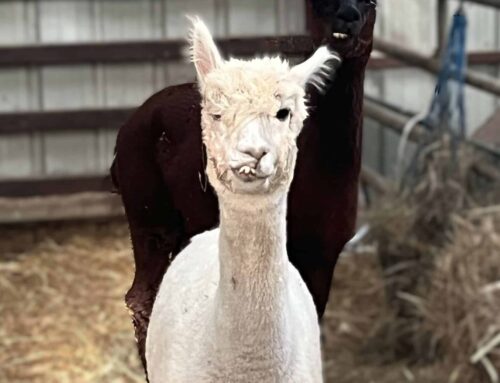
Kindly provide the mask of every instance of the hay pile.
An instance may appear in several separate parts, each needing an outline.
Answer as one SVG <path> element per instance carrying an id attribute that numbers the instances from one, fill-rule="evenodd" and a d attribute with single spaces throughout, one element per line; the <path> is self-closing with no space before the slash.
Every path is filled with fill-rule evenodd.
<path id="1" fill-rule="evenodd" d="M 0 308 L 0 381 L 14 383 L 34 382 L 111 383 L 144 382 L 133 339 L 133 329 L 123 303 L 123 295 L 129 286 L 133 271 L 131 250 L 126 227 L 122 222 L 109 225 L 84 225 L 32 228 L 8 231 L 0 244 L 0 289 L 2 298 Z M 398 320 L 391 305 L 386 300 L 386 286 L 381 267 L 373 249 L 345 256 L 339 261 L 330 302 L 323 324 L 324 363 L 326 382 L 345 383 L 401 383 L 405 382 L 438 383 L 447 382 L 450 375 L 459 376 L 456 382 L 475 383 L 485 378 L 484 366 L 470 364 L 468 358 L 482 347 L 492 364 L 497 365 L 499 356 L 487 345 L 498 330 L 498 321 L 491 321 L 491 315 L 498 307 L 498 284 L 485 283 L 498 273 L 492 267 L 486 276 L 482 265 L 491 263 L 488 255 L 498 251 L 497 229 L 486 221 L 479 225 L 457 221 L 461 229 L 456 242 L 452 241 L 436 268 L 431 291 L 421 305 L 421 333 L 431 330 L 440 346 L 438 358 L 429 364 L 411 364 L 394 358 L 395 333 L 390 334 Z M 469 249 L 485 248 L 479 257 L 471 257 Z M 461 250 L 463 263 L 456 263 L 457 248 Z M 455 353 L 457 346 L 465 352 Z M 457 284 L 463 285 L 460 290 L 455 289 Z"/>
<path id="2" fill-rule="evenodd" d="M 451 382 L 497 382 L 500 368 L 500 225 L 492 217 L 483 217 L 479 220 L 463 219 L 455 217 L 455 235 L 437 260 L 428 289 L 421 292 L 416 308 L 423 320 L 420 332 L 432 334 L 432 345 L 436 348 L 430 351 L 444 362 L 448 370 Z"/>
<path id="3" fill-rule="evenodd" d="M 500 297 L 497 290 L 484 293 L 488 286 L 497 286 L 500 280 L 499 208 L 487 206 L 498 201 L 498 183 L 482 180 L 477 171 L 478 163 L 484 160 L 466 147 L 459 147 L 455 153 L 451 150 L 449 141 L 444 138 L 422 149 L 411 169 L 411 178 L 405 182 L 404 187 L 371 215 L 372 237 L 385 280 L 387 301 L 393 316 L 379 332 L 379 349 L 384 350 L 390 361 L 404 360 L 410 363 L 440 364 L 442 381 L 474 383 L 497 382 L 500 365 L 497 347 L 500 343 Z"/>
<path id="4" fill-rule="evenodd" d="M 433 365 L 408 364 L 406 360 L 398 360 L 394 358 L 395 336 L 388 331 L 393 329 L 394 324 L 397 319 L 385 296 L 385 285 L 380 265 L 373 250 L 362 252 L 350 253 L 340 259 L 337 267 L 329 303 L 324 318 L 322 328 L 324 351 L 324 360 L 325 382 L 342 383 L 446 383 L 444 365 L 440 362 Z"/>
<path id="5" fill-rule="evenodd" d="M 133 269 L 129 238 L 126 226 L 122 223 L 93 225 L 67 225 L 47 226 L 2 231 L 4 235 L 0 243 L 0 287 L 1 295 L 0 316 L 0 382 L 19 383 L 118 383 L 145 382 L 138 359 L 133 338 L 133 328 L 123 302 L 123 296 L 131 281 Z M 420 382 L 434 383 L 428 371 L 415 371 L 402 364 L 381 365 L 377 358 L 372 357 L 376 352 L 367 351 L 367 341 L 374 336 L 391 315 L 385 303 L 384 284 L 377 261 L 371 252 L 344 257 L 340 262 L 331 303 L 325 316 L 323 327 L 326 382 L 345 383 L 400 383 L 406 381 L 406 376 L 424 376 Z"/>
<path id="6" fill-rule="evenodd" d="M 95 225 L 10 230 L 2 229 L 3 237 L 0 246 L 0 287 L 1 293 L 0 318 L 0 382 L 22 383 L 107 382 L 144 382 L 135 349 L 132 326 L 123 301 L 123 296 L 130 283 L 133 269 L 131 251 L 125 224 Z"/>

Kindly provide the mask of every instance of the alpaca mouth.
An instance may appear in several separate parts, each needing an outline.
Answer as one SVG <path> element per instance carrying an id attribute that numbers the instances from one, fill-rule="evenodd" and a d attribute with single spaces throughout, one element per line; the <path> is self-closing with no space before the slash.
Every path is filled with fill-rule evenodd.
<path id="1" fill-rule="evenodd" d="M 260 174 L 259 173 L 256 169 L 250 166 L 243 166 L 241 167 L 236 169 L 232 169 L 234 174 L 235 174 L 238 179 L 246 183 L 249 183 L 257 181 L 261 181 L 266 179 L 269 177 L 268 175 Z"/>
<path id="2" fill-rule="evenodd" d="M 341 31 L 336 31 L 330 33 L 330 38 L 326 40 L 329 48 L 337 52 L 342 58 L 355 57 L 361 55 L 363 52 L 365 47 L 369 45 L 369 42 L 363 41 L 357 33 L 349 31 L 339 32 Z"/>
<path id="3" fill-rule="evenodd" d="M 356 37 L 356 35 L 351 33 L 347 31 L 342 32 L 340 31 L 333 31 L 331 34 L 331 39 L 330 37 L 331 43 L 335 46 L 342 47 L 346 47 L 351 45 L 354 41 Z"/>
<path id="4" fill-rule="evenodd" d="M 339 32 L 333 32 L 332 34 L 333 38 L 340 40 L 346 40 L 350 38 L 351 36 L 345 33 Z"/>

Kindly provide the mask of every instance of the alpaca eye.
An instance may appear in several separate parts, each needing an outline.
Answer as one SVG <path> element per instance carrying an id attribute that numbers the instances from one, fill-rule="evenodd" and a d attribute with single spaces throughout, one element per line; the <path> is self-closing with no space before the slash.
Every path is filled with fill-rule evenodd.
<path id="1" fill-rule="evenodd" d="M 282 108 L 284 109 L 280 109 L 277 113 L 276 118 L 281 121 L 284 121 L 289 117 L 290 113 L 290 109 L 286 108 Z"/>
<path id="2" fill-rule="evenodd" d="M 220 114 L 213 114 L 211 115 L 214 121 L 220 121 L 222 117 Z"/>

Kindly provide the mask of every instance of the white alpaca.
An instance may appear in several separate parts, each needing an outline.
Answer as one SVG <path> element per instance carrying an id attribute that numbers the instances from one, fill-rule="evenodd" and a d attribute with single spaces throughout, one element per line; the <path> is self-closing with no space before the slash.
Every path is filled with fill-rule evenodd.
<path id="1" fill-rule="evenodd" d="M 208 157 L 207 175 L 219 198 L 220 212 L 220 229 L 206 232 L 194 238 L 191 243 L 174 261 L 163 279 L 151 315 L 146 344 L 146 356 L 150 383 L 251 382 L 322 382 L 319 326 L 313 300 L 298 272 L 289 262 L 286 251 L 286 217 L 287 195 L 294 171 L 297 150 L 295 141 L 307 115 L 304 98 L 307 82 L 321 82 L 319 75 L 325 68 L 325 61 L 338 58 L 322 47 L 308 61 L 292 68 L 279 58 L 265 58 L 248 61 L 222 59 L 207 28 L 199 19 L 194 19 L 191 40 L 193 61 L 196 67 L 202 99 L 202 129 Z"/>

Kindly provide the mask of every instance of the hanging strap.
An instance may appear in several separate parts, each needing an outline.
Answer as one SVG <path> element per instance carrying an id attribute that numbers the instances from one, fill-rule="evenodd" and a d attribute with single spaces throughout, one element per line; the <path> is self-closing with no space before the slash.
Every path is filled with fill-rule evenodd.
<path id="1" fill-rule="evenodd" d="M 466 45 L 467 20 L 463 10 L 463 2 L 461 2 L 457 11 L 454 16 L 446 48 L 443 57 L 441 69 L 438 76 L 435 94 L 432 100 L 429 114 L 425 121 L 434 129 L 442 130 L 444 129 L 451 133 L 455 138 L 464 139 L 466 132 L 466 122 L 464 97 L 465 83 L 465 74 L 467 66 Z"/>

